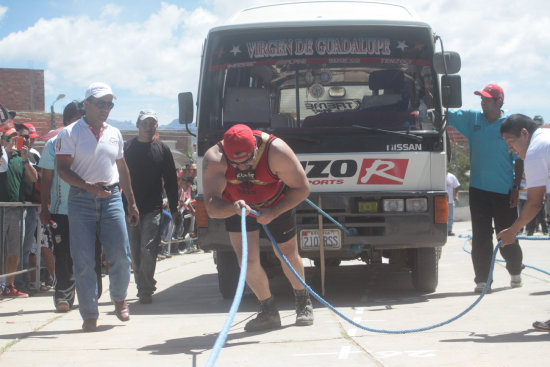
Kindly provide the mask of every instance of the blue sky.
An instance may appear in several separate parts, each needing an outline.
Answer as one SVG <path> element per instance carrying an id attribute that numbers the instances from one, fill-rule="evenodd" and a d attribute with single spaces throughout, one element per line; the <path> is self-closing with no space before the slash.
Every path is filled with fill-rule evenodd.
<path id="1" fill-rule="evenodd" d="M 65 104 L 74 99 L 82 100 L 86 87 L 93 81 L 103 81 L 110 84 L 118 98 L 110 117 L 122 121 L 135 121 L 140 109 L 152 108 L 158 111 L 161 124 L 170 123 L 178 114 L 177 93 L 190 90 L 196 96 L 202 44 L 209 28 L 222 24 L 226 18 L 240 9 L 261 4 L 283 2 L 274 0 L 180 0 L 176 1 L 136 0 L 129 1 L 79 0 L 0 0 L 0 65 L 4 67 L 41 69 L 45 70 L 46 111 L 60 93 L 67 96 L 55 104 L 56 111 L 61 111 Z M 550 19 L 547 2 L 540 0 L 507 1 L 449 0 L 397 0 L 417 12 L 444 40 L 445 49 L 460 52 L 462 59 L 463 108 L 479 109 L 479 98 L 472 93 L 490 82 L 500 84 L 505 90 L 505 110 L 509 113 L 521 112 L 530 116 L 540 114 L 550 123 L 550 38 L 548 34 Z"/>

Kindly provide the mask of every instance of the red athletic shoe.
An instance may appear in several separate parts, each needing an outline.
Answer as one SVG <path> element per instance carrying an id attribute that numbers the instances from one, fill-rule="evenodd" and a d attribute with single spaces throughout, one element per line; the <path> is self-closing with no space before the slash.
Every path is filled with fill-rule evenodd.
<path id="1" fill-rule="evenodd" d="M 16 297 L 28 297 L 28 294 L 18 291 L 15 287 L 11 286 L 12 287 L 7 286 L 9 287 L 6 287 L 2 294 L 3 297 L 15 298 Z"/>

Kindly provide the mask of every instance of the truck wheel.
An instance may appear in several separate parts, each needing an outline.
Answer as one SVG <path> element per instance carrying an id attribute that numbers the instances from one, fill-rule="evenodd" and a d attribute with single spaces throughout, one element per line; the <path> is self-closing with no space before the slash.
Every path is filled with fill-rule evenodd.
<path id="1" fill-rule="evenodd" d="M 235 254 L 231 251 L 218 251 L 216 253 L 216 262 L 218 274 L 219 289 L 224 299 L 230 299 L 234 297 L 237 288 L 240 272 L 240 268 Z"/>
<path id="2" fill-rule="evenodd" d="M 417 290 L 425 292 L 433 292 L 436 290 L 438 282 L 438 264 L 440 249 L 438 248 L 420 248 L 416 249 L 413 249 L 412 277 L 413 285 Z"/>

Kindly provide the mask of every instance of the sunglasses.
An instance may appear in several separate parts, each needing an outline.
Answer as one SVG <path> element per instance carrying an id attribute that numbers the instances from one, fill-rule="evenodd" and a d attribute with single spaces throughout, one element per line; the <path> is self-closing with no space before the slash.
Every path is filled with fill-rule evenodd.
<path id="1" fill-rule="evenodd" d="M 22 137 L 27 140 L 30 139 L 30 135 L 20 135 L 20 137 Z"/>
<path id="2" fill-rule="evenodd" d="M 96 100 L 92 101 L 88 101 L 93 104 L 98 108 L 101 109 L 107 109 L 109 110 L 113 108 L 114 107 L 114 103 L 112 102 L 106 102 L 102 100 Z"/>
<path id="3" fill-rule="evenodd" d="M 256 148 L 248 157 L 246 160 L 237 162 L 235 161 L 230 160 L 226 154 L 226 158 L 230 164 L 234 167 L 236 167 L 240 165 L 244 165 L 248 163 L 253 159 L 255 158 L 256 152 Z"/>

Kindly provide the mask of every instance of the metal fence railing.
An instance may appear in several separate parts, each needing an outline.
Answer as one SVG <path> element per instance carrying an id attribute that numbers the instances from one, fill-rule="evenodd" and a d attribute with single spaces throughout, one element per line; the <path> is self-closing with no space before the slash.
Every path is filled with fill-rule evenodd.
<path id="1" fill-rule="evenodd" d="M 30 272 L 35 270 L 37 271 L 34 284 L 36 289 L 40 289 L 40 270 L 39 272 L 41 261 L 41 239 L 42 233 L 40 219 L 38 222 L 36 234 L 36 238 L 38 249 L 36 252 L 36 267 L 28 268 L 9 273 L 6 273 L 6 258 L 7 254 L 6 250 L 8 245 L 6 237 L 7 231 L 7 227 L 6 223 L 7 215 L 17 215 L 19 218 L 19 233 L 18 237 L 19 243 L 19 263 L 18 268 L 22 267 L 24 254 L 25 220 L 25 214 L 27 209 L 37 207 L 41 204 L 36 204 L 29 202 L 0 202 L 0 278 L 4 278 Z M 8 210 L 14 208 L 16 208 L 20 210 Z"/>

